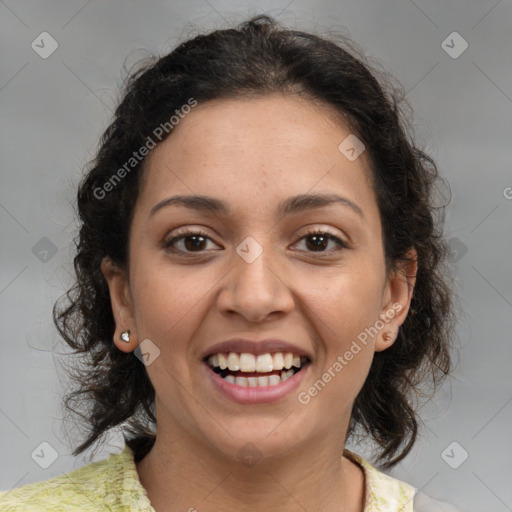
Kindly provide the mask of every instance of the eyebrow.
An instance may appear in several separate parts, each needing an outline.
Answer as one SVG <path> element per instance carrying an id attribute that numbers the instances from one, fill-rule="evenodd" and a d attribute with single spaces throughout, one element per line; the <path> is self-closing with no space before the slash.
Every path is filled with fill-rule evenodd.
<path id="1" fill-rule="evenodd" d="M 334 204 L 341 204 L 350 208 L 361 217 L 364 218 L 364 213 L 358 205 L 349 199 L 336 194 L 303 194 L 295 196 L 289 197 L 279 204 L 277 210 L 278 214 L 283 215 L 298 213 L 306 210 L 319 208 Z M 176 195 L 165 199 L 153 206 L 148 216 L 153 216 L 157 211 L 165 207 L 173 205 L 177 205 L 206 213 L 228 216 L 233 212 L 228 204 L 218 199 L 209 196 L 197 195 Z"/>

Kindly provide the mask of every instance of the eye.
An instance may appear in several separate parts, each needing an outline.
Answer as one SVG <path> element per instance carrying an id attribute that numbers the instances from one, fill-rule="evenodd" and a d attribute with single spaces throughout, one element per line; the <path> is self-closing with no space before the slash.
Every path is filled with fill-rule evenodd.
<path id="1" fill-rule="evenodd" d="M 206 241 L 211 239 L 208 234 L 200 230 L 192 230 L 188 228 L 184 228 L 175 236 L 168 240 L 164 241 L 163 246 L 166 249 L 170 250 L 171 252 L 198 253 L 202 252 L 205 249 Z M 175 247 L 180 242 L 184 242 L 181 244 L 184 249 Z"/>
<path id="2" fill-rule="evenodd" d="M 192 253 L 200 253 L 204 251 L 208 240 L 212 241 L 208 234 L 200 230 L 193 230 L 185 228 L 175 236 L 163 243 L 163 247 L 173 252 Z M 329 253 L 338 251 L 349 248 L 348 244 L 336 236 L 324 230 L 317 229 L 307 233 L 299 239 L 299 242 L 305 240 L 310 240 L 310 244 L 306 242 L 306 252 L 314 252 Z M 338 249 L 325 250 L 328 246 L 330 242 L 334 242 Z M 182 241 L 182 247 L 176 247 Z"/>
<path id="3" fill-rule="evenodd" d="M 319 229 L 308 232 L 298 241 L 306 240 L 306 246 L 309 250 L 306 252 L 318 252 L 327 253 L 336 252 L 345 249 L 349 248 L 348 244 L 336 236 L 324 230 L 317 230 Z M 330 241 L 334 241 L 338 248 L 333 250 L 325 250 L 328 246 Z M 308 238 L 311 242 L 307 243 Z"/>

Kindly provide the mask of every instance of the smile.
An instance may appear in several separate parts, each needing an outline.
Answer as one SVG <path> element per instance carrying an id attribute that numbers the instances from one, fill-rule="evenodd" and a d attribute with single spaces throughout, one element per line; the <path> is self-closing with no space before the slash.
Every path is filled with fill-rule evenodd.
<path id="1" fill-rule="evenodd" d="M 205 361 L 208 372 L 221 391 L 236 401 L 243 403 L 263 403 L 277 400 L 288 393 L 297 386 L 302 379 L 310 362 L 307 356 L 301 356 L 288 352 L 281 352 L 258 354 L 229 352 L 210 355 Z"/>
<path id="2" fill-rule="evenodd" d="M 219 375 L 225 380 L 236 385 L 253 387 L 277 385 L 291 377 L 307 363 L 308 359 L 307 357 L 295 355 L 290 352 L 285 353 L 279 352 L 272 354 L 269 353 L 257 355 L 246 353 L 239 354 L 231 351 L 229 354 L 220 353 L 213 355 L 208 358 L 208 365 Z"/>

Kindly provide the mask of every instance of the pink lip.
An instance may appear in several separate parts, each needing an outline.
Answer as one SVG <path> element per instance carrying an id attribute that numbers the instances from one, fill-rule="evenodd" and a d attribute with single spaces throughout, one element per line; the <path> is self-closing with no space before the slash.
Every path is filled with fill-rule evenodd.
<path id="1" fill-rule="evenodd" d="M 215 372 L 204 362 L 202 365 L 207 376 L 213 384 L 215 389 L 219 390 L 223 395 L 232 400 L 241 404 L 262 404 L 275 402 L 290 394 L 292 391 L 296 390 L 304 379 L 310 367 L 310 363 L 308 363 L 298 372 L 291 377 L 277 385 L 256 387 L 241 386 L 228 382 Z"/>
<path id="2" fill-rule="evenodd" d="M 259 354 L 281 352 L 290 352 L 296 355 L 309 357 L 307 359 L 312 360 L 311 355 L 305 350 L 291 343 L 278 339 L 270 339 L 255 341 L 240 338 L 236 338 L 215 344 L 202 353 L 201 360 L 211 355 L 219 353 L 230 353 L 228 352 Z"/>

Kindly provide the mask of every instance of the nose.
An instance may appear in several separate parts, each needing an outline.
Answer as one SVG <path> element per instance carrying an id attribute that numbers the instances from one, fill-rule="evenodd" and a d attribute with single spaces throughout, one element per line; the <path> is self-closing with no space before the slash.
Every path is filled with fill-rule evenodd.
<path id="1" fill-rule="evenodd" d="M 247 320 L 251 322 L 262 322 L 273 313 L 279 313 L 284 314 L 290 312 L 294 306 L 293 295 L 287 284 L 288 280 L 283 269 L 283 265 L 279 265 L 275 256 L 270 251 L 264 250 L 254 261 L 249 262 L 237 254 L 233 255 L 234 265 L 223 281 L 224 285 L 216 300 L 220 312 L 224 314 L 240 314 Z"/>

